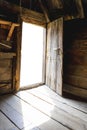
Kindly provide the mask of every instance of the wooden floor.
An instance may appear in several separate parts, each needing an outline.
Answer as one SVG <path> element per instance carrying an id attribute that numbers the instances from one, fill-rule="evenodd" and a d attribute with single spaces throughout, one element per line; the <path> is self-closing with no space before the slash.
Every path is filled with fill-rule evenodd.
<path id="1" fill-rule="evenodd" d="M 6 95 L 2 97 L 0 97 L 0 130 L 87 130 L 87 103 L 79 101 L 77 101 L 60 97 L 46 86 L 45 85 L 34 89 L 33 89 L 19 92 L 14 95 Z"/>

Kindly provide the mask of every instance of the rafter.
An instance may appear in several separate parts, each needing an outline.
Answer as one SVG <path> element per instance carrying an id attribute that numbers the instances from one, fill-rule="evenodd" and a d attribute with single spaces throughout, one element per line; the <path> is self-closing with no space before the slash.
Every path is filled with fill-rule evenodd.
<path id="1" fill-rule="evenodd" d="M 12 24 L 7 37 L 7 41 L 10 41 L 12 34 L 15 28 L 15 24 L 14 23 Z"/>
<path id="2" fill-rule="evenodd" d="M 50 21 L 47 9 L 46 8 L 43 4 L 41 0 L 38 0 L 40 4 L 41 7 L 46 19 L 47 23 L 51 22 Z"/>
<path id="3" fill-rule="evenodd" d="M 6 41 L 3 43 L 0 42 L 0 45 L 5 46 L 3 47 L 11 48 L 11 46 L 7 45 L 6 42 L 10 42 L 11 37 L 13 33 L 15 27 L 18 27 L 20 25 L 17 23 L 13 23 L 9 21 L 1 20 L 0 19 L 0 24 L 3 25 L 7 25 L 11 26 L 7 37 Z"/>
<path id="4" fill-rule="evenodd" d="M 78 14 L 78 18 L 84 18 L 84 12 L 82 2 L 82 0 L 75 0 L 76 6 L 77 6 Z"/>

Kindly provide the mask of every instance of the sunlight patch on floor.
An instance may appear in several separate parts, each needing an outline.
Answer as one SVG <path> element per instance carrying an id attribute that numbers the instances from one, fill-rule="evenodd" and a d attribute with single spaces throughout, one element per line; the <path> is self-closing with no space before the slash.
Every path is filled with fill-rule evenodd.
<path id="1" fill-rule="evenodd" d="M 25 127 L 26 125 L 26 121 L 31 122 L 29 123 L 31 124 L 27 125 L 28 129 L 30 128 L 31 129 L 40 125 L 41 125 L 50 120 L 51 119 L 47 116 L 44 116 L 44 114 L 40 112 L 31 106 L 24 103 L 23 102 L 22 100 L 21 105 L 21 109 L 23 117 L 23 122 Z M 27 129 L 27 128 L 26 127 L 26 129 Z"/>

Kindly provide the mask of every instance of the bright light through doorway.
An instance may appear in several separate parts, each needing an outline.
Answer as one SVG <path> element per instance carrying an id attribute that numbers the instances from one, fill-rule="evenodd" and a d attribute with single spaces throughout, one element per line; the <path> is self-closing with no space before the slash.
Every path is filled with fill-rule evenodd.
<path id="1" fill-rule="evenodd" d="M 42 77 L 43 61 L 43 31 L 44 31 L 43 27 L 38 26 L 31 24 L 23 22 L 22 30 L 23 28 L 22 35 L 22 44 L 21 59 L 21 68 L 20 83 L 20 87 L 24 87 L 30 85 L 38 83 L 41 83 L 42 81 Z"/>

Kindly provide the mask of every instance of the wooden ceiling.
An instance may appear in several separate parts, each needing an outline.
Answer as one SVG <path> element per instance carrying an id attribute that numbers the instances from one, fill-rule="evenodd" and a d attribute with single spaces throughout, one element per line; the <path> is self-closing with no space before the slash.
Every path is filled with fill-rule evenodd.
<path id="1" fill-rule="evenodd" d="M 52 21 L 62 16 L 63 16 L 65 20 L 75 19 L 78 18 L 82 18 L 82 19 L 87 17 L 87 0 L 0 0 L 0 18 L 2 18 L 6 20 L 10 20 L 14 22 L 16 22 L 18 19 L 18 17 L 21 12 L 21 8 L 28 10 L 32 10 L 39 13 L 43 14 L 45 16 L 46 22 Z"/>

